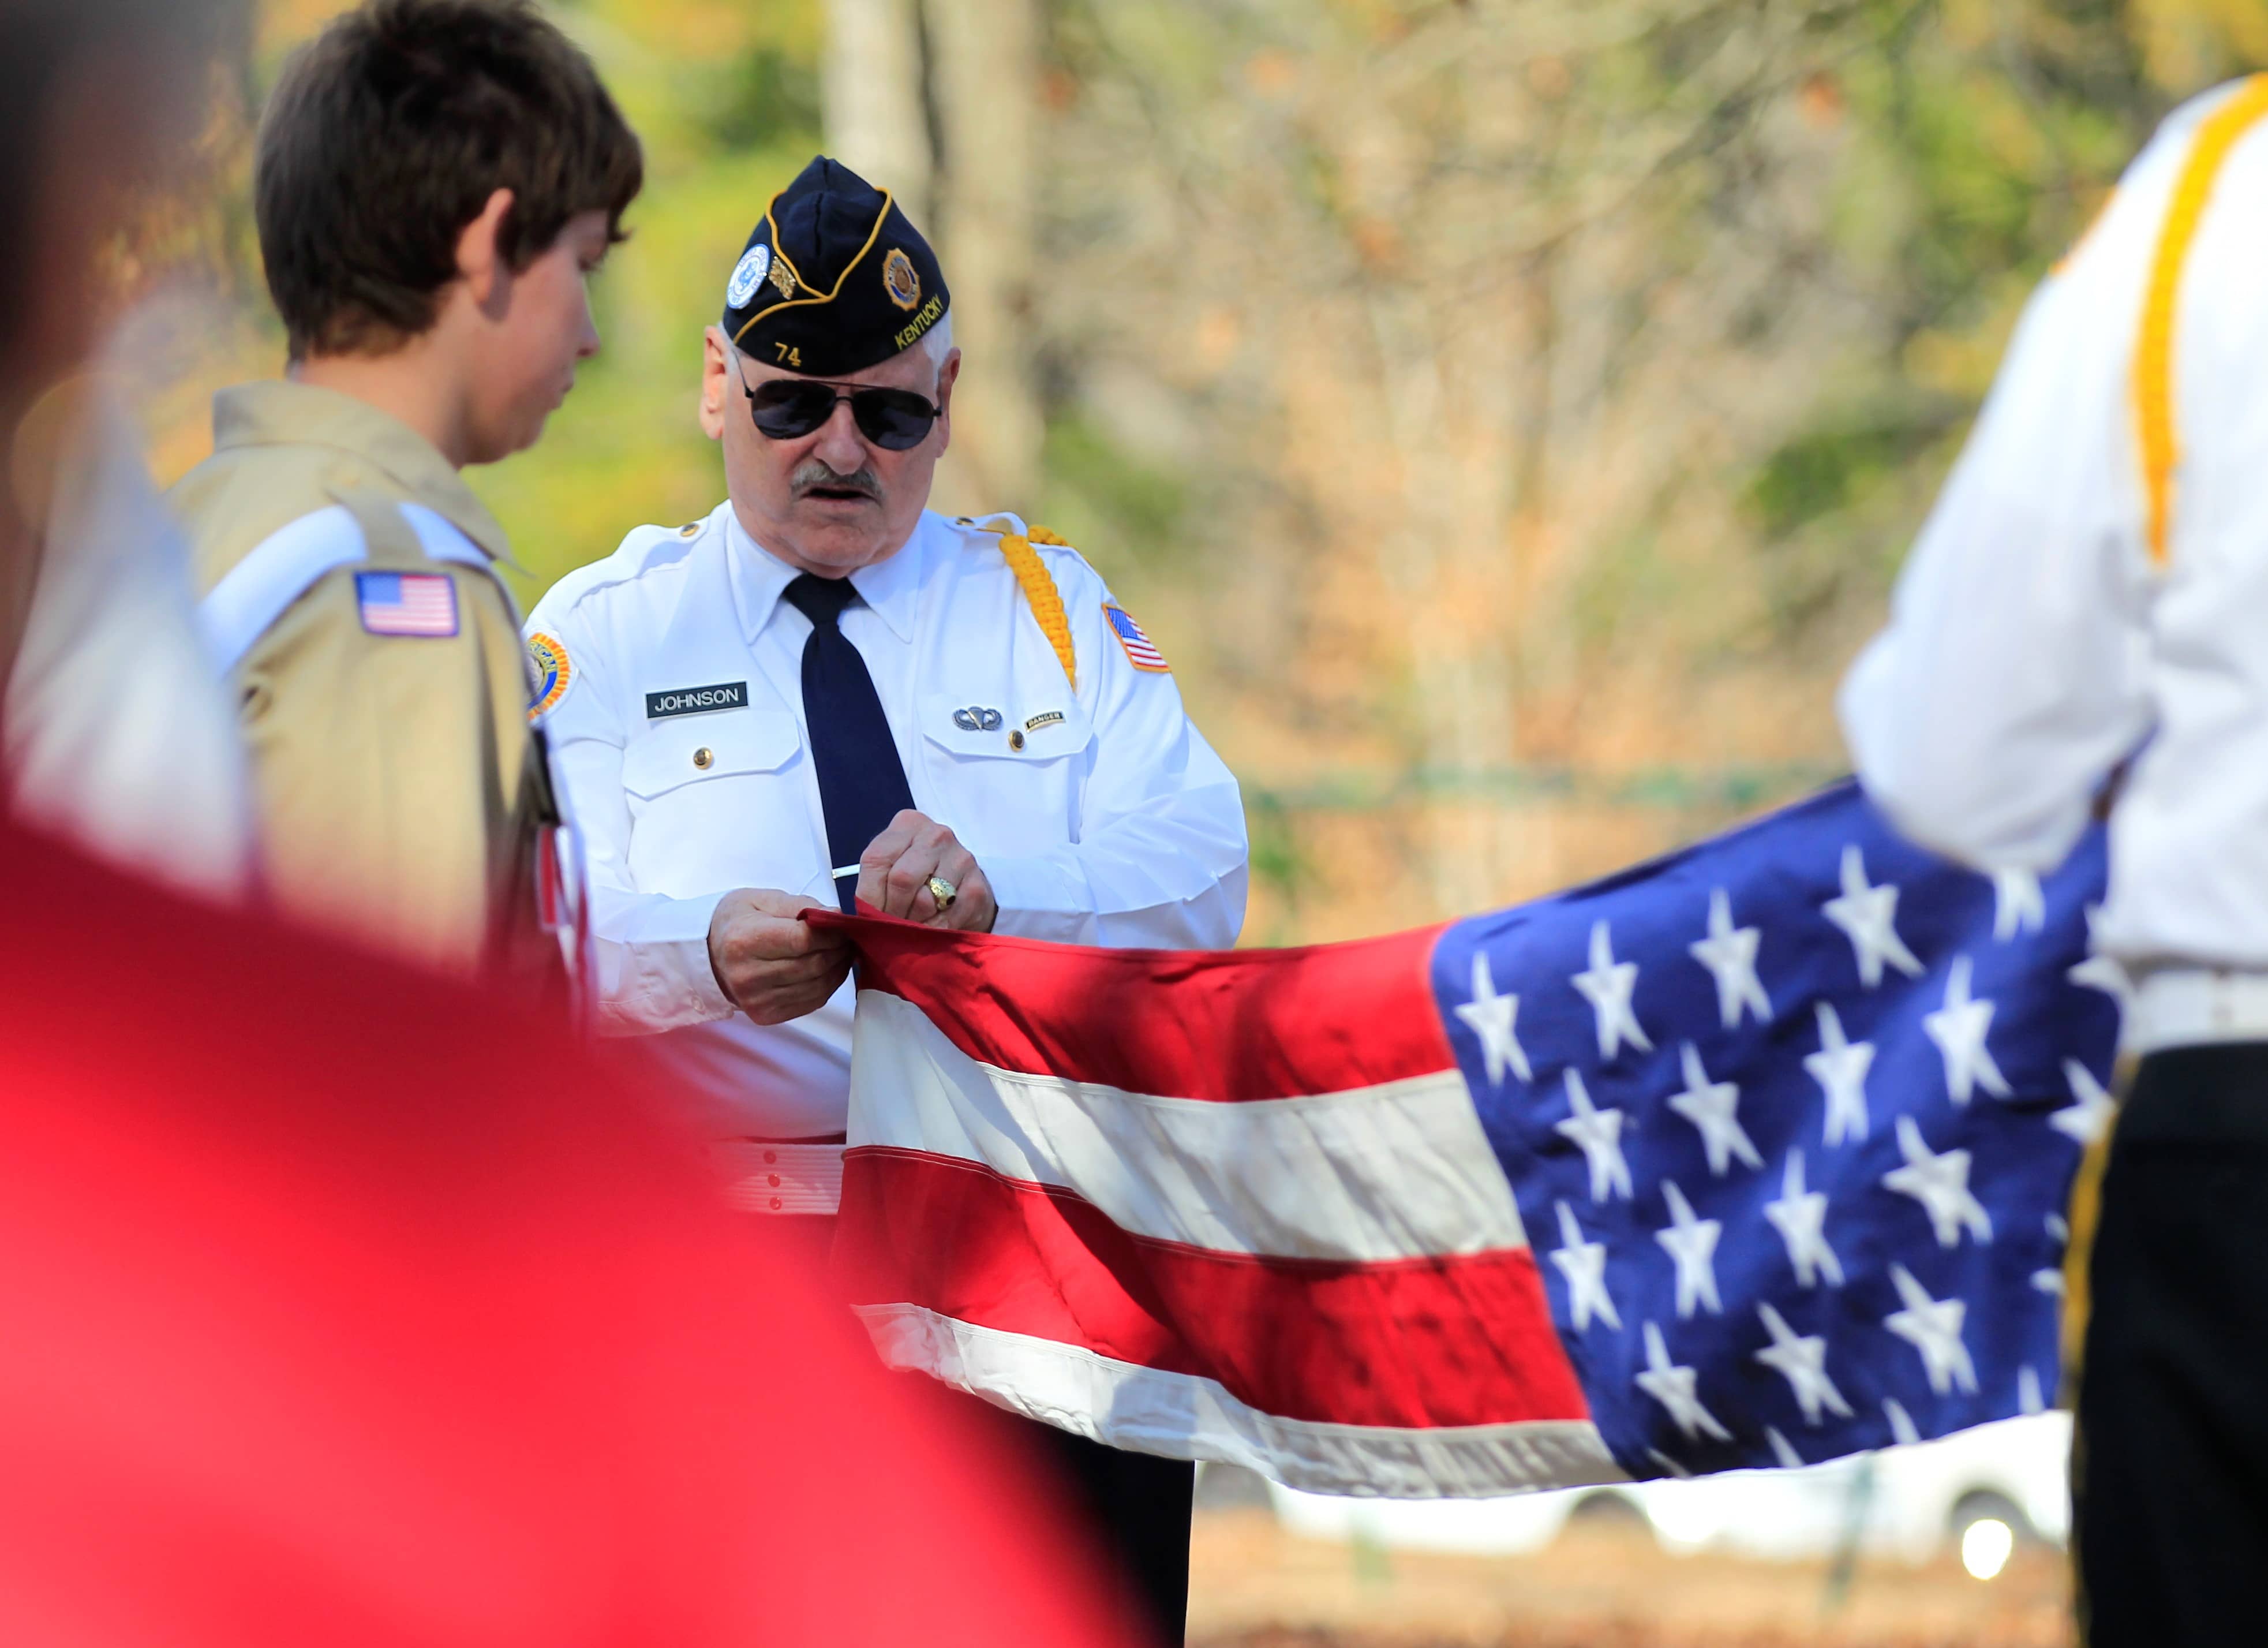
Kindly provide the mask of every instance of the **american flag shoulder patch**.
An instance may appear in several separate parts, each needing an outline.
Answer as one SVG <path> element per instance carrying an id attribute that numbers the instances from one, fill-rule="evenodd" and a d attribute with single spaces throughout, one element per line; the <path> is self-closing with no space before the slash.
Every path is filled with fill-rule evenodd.
<path id="1" fill-rule="evenodd" d="M 445 573 L 364 572 L 355 574 L 359 617 L 365 632 L 373 635 L 436 638 L 452 637 L 458 633 L 459 619 L 453 580 Z"/>
<path id="2" fill-rule="evenodd" d="M 1114 602 L 1106 602 L 1101 605 L 1105 616 L 1130 661 L 1137 669 L 1154 673 L 1170 673 L 1170 666 L 1133 617 Z"/>

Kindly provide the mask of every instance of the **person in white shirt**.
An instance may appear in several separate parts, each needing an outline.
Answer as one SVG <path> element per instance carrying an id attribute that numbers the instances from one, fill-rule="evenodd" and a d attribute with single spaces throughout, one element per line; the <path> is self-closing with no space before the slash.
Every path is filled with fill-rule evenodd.
<path id="1" fill-rule="evenodd" d="M 2144 1056 L 2120 1119 L 2105 1180 L 2080 1390 L 2078 1543 L 2083 1607 L 2095 1647 L 2251 1640 L 2268 1591 L 2268 1408 L 2258 1390 L 2268 1356 L 2268 76 L 2210 92 L 2176 113 L 2133 165 L 2095 228 L 2031 300 L 1978 425 L 1900 580 L 1889 627 L 1855 662 L 1840 696 L 1843 727 L 1864 785 L 1913 837 L 1986 869 L 2046 869 L 2062 860 L 2098 809 L 2110 810 L 2110 870 L 2096 942 L 2134 980 L 2126 1036 Z"/>
<path id="2" fill-rule="evenodd" d="M 543 721 L 590 872 L 602 1029 L 650 1034 L 740 1161 L 740 1200 L 756 1212 L 824 1221 L 839 1199 L 853 1004 L 844 941 L 801 922 L 799 911 L 860 900 L 918 922 L 1094 945 L 1223 949 L 1235 942 L 1244 913 L 1248 847 L 1237 782 L 1187 716 L 1165 658 L 1079 554 L 1011 516 L 950 520 L 925 509 L 961 358 L 950 339 L 949 294 L 933 254 L 889 196 L 822 158 L 772 201 L 728 281 L 723 325 L 708 329 L 700 418 L 724 451 L 728 500 L 692 525 L 635 530 L 612 557 L 563 578 L 527 624 Z M 1045 1432 L 1094 1505 L 1161 1638 L 1179 1642 L 1186 1595 L 1190 1467 Z"/>
<path id="3" fill-rule="evenodd" d="M 35 588 L 19 647 L 0 698 L 0 787 L 19 821 L 68 839 L 119 868 L 217 903 L 238 903 L 255 894 L 256 831 L 249 765 L 232 701 L 200 632 L 187 543 L 150 477 L 120 396 L 125 375 L 107 371 L 56 385 L 21 424 L 17 439 L 18 499 L 43 542 Z M 163 321 L 145 313 L 136 332 L 154 331 Z"/>

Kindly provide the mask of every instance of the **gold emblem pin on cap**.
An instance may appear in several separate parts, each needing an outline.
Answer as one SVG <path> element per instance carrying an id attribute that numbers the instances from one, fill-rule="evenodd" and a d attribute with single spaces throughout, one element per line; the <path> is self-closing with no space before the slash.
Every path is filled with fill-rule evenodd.
<path id="1" fill-rule="evenodd" d="M 914 310 L 920 302 L 921 288 L 918 275 L 907 254 L 902 248 L 893 248 L 887 252 L 882 265 L 883 280 L 887 292 L 892 301 L 903 310 Z"/>

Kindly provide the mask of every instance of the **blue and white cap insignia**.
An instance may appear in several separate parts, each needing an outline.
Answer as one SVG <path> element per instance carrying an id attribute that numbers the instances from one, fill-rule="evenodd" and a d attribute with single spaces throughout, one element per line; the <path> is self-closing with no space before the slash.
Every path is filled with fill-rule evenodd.
<path id="1" fill-rule="evenodd" d="M 770 246 L 759 244 L 749 247 L 735 267 L 728 282 L 726 296 L 728 309 L 737 309 L 746 306 L 769 272 L 771 255 Z"/>

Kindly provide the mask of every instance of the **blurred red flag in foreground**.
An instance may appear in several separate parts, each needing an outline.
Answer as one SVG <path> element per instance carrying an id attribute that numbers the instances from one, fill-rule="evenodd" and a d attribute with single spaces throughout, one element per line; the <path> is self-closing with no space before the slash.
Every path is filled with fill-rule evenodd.
<path id="1" fill-rule="evenodd" d="M 1116 1643 L 1064 1564 L 1063 1527 L 1020 1479 L 924 1423 L 754 1231 L 724 1213 L 683 1145 L 549 1030 L 467 992 L 172 898 L 0 827 L 0 1641 L 26 1644 L 570 1644 Z"/>

